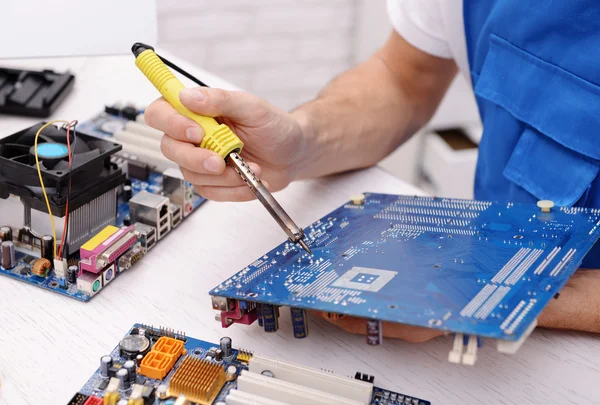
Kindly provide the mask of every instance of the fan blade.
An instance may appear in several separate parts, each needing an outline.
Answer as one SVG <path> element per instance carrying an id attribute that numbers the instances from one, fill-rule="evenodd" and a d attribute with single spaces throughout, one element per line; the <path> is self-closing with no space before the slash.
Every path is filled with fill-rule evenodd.
<path id="1" fill-rule="evenodd" d="M 19 155 L 27 154 L 29 150 L 29 147 L 24 145 L 8 143 L 1 146 L 0 152 L 0 156 L 10 159 L 16 156 L 21 156 Z"/>
<path id="2" fill-rule="evenodd" d="M 69 167 L 69 164 L 67 159 L 66 159 L 58 162 L 57 164 L 52 167 L 52 170 L 57 171 L 64 171 L 64 172 L 68 171 Z M 73 163 L 73 167 L 75 166 Z"/>
<path id="3" fill-rule="evenodd" d="M 89 145 L 79 137 L 75 136 L 72 143 L 71 144 L 71 150 L 72 148 L 74 154 L 80 154 L 88 152 L 91 150 L 96 149 L 96 148 L 91 145 Z"/>
<path id="4" fill-rule="evenodd" d="M 28 154 L 23 154 L 25 155 L 21 155 L 9 158 L 9 160 L 12 160 L 21 163 L 26 164 L 30 164 L 29 158 L 30 160 L 30 155 Z"/>
<path id="5" fill-rule="evenodd" d="M 100 151 L 97 149 L 96 149 L 83 153 L 78 154 L 74 154 L 73 159 L 73 163 L 72 168 L 77 167 L 100 155 Z"/>

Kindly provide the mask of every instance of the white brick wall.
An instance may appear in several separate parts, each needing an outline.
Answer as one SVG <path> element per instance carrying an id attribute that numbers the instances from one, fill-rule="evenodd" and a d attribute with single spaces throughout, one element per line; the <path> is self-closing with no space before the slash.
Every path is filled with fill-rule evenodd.
<path id="1" fill-rule="evenodd" d="M 267 99 L 278 106 L 288 110 L 314 97 L 319 90 L 336 75 L 351 66 L 354 58 L 357 1 L 353 0 L 158 0 L 159 45 L 177 56 L 204 68 L 245 89 Z"/>

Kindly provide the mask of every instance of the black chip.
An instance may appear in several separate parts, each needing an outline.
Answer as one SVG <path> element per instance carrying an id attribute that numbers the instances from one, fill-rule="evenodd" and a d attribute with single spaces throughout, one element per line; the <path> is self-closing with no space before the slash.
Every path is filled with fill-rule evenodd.
<path id="1" fill-rule="evenodd" d="M 96 387 L 96 389 L 100 390 L 104 390 L 108 387 L 109 381 L 109 379 L 104 379 L 98 383 Z"/>
<path id="2" fill-rule="evenodd" d="M 112 115 L 120 115 L 120 109 L 116 106 L 105 106 L 105 113 Z"/>
<path id="3" fill-rule="evenodd" d="M 127 165 L 127 172 L 129 177 L 144 181 L 148 181 L 150 174 L 150 167 L 148 164 L 140 162 L 141 161 L 128 160 Z"/>
<path id="4" fill-rule="evenodd" d="M 155 388 L 151 385 L 144 385 L 142 392 L 142 397 L 144 401 L 144 405 L 151 405 L 154 403 L 155 395 L 154 397 Z"/>
<path id="5" fill-rule="evenodd" d="M 133 107 L 129 106 L 124 108 L 121 111 L 121 115 L 125 118 L 129 120 L 135 120 L 138 114 L 138 110 Z"/>

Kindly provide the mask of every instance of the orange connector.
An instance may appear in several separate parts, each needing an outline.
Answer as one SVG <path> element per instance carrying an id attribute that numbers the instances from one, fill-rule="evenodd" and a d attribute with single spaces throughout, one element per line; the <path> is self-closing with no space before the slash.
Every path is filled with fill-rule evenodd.
<path id="1" fill-rule="evenodd" d="M 163 336 L 159 338 L 149 353 L 143 359 L 138 373 L 150 378 L 161 380 L 169 373 L 181 355 L 185 353 L 184 342 L 173 338 Z"/>

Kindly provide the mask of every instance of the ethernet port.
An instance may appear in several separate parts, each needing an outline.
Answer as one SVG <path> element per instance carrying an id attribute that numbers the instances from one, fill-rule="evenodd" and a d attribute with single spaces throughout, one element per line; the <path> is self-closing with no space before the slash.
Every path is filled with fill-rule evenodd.
<path id="1" fill-rule="evenodd" d="M 162 206 L 159 213 L 159 217 L 162 218 L 169 214 L 169 209 L 167 205 L 166 204 Z"/>

